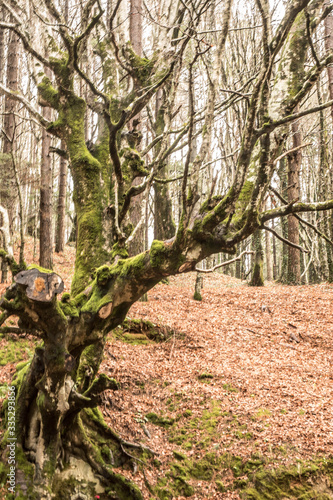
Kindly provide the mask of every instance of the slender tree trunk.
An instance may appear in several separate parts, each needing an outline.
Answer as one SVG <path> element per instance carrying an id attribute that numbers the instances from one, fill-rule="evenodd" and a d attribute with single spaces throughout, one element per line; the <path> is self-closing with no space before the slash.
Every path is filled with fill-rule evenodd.
<path id="1" fill-rule="evenodd" d="M 197 271 L 196 278 L 195 286 L 194 297 L 193 295 L 194 300 L 201 301 L 202 299 L 201 290 L 203 286 L 203 277 L 202 273 L 198 272 Z"/>
<path id="2" fill-rule="evenodd" d="M 140 58 L 142 54 L 142 0 L 130 0 L 130 39 L 133 50 Z M 135 255 L 143 251 L 144 251 L 145 241 L 145 223 L 141 221 L 141 225 L 129 246 L 129 255 Z M 140 222 L 145 215 L 142 209 L 144 197 L 142 193 L 133 199 L 133 203 L 130 212 L 130 220 L 134 227 L 135 228 Z M 140 122 L 141 118 L 139 114 L 135 120 L 131 120 L 128 125 L 129 133 L 133 135 L 141 134 L 141 124 Z M 134 185 L 138 185 L 142 182 L 142 178 L 139 177 L 134 180 Z M 134 147 L 139 148 L 136 143 Z"/>
<path id="3" fill-rule="evenodd" d="M 40 192 L 40 256 L 39 260 L 40 266 L 51 270 L 53 265 L 52 260 L 52 165 L 50 153 L 51 135 L 47 133 L 47 131 L 43 129 L 42 134 L 42 150 L 41 169 Z M 51 121 L 52 115 L 52 111 L 50 107 L 45 107 L 43 111 L 44 117 L 49 121 Z M 50 78 L 51 74 L 49 69 L 45 68 L 45 74 Z"/>
<path id="4" fill-rule="evenodd" d="M 241 268 L 242 268 L 242 264 L 241 260 L 237 260 L 235 264 L 235 276 L 237 279 L 241 279 L 242 275 Z M 238 248 L 238 253 L 239 251 L 239 246 Z"/>
<path id="5" fill-rule="evenodd" d="M 161 240 L 171 239 L 175 233 L 175 226 L 172 215 L 172 204 L 169 192 L 168 184 L 164 184 L 154 183 L 154 239 Z M 155 131 L 157 136 L 163 133 L 164 129 L 164 110 L 162 106 L 163 93 L 161 89 L 156 93 L 155 124 Z M 159 177 L 164 180 L 167 176 L 167 166 L 164 166 L 159 172 Z"/>
<path id="6" fill-rule="evenodd" d="M 265 237 L 265 242 L 266 262 L 266 278 L 269 282 L 273 280 L 273 271 L 272 252 L 271 241 L 271 237 L 270 233 L 266 230 Z"/>
<path id="7" fill-rule="evenodd" d="M 16 196 L 15 183 L 12 165 L 12 159 L 11 155 L 15 153 L 14 141 L 15 129 L 15 112 L 17 108 L 17 103 L 6 95 L 4 104 L 3 141 L 3 151 L 4 155 L 8 155 L 5 161 L 6 167 L 3 172 L 5 178 L 1 178 L 0 197 L 1 204 L 7 209 L 8 213 L 10 230 L 13 231 L 12 223 L 14 218 L 15 208 L 15 200 Z M 19 40 L 16 34 L 11 30 L 8 35 L 8 51 L 7 60 L 6 81 L 7 87 L 18 92 L 18 58 Z M 8 273 L 7 265 L 4 260 L 2 263 L 2 276 L 1 280 L 3 283 L 7 281 Z"/>
<path id="8" fill-rule="evenodd" d="M 289 203 L 295 200 L 298 200 L 300 196 L 300 172 L 302 157 L 301 149 L 289 155 L 288 160 L 288 201 Z M 300 284 L 300 250 L 290 246 L 288 248 L 288 284 Z M 288 218 L 288 238 L 290 242 L 299 245 L 299 221 L 291 214 Z M 301 145 L 301 133 L 299 124 L 297 121 L 292 124 L 292 148 L 295 148 Z"/>
<path id="9" fill-rule="evenodd" d="M 255 253 L 254 256 L 254 261 L 253 265 L 252 276 L 250 284 L 252 286 L 264 286 L 263 267 L 263 257 L 262 236 L 260 230 L 256 230 L 252 238 L 253 249 Z"/>
<path id="10" fill-rule="evenodd" d="M 317 196 L 317 201 L 322 201 L 331 196 L 330 187 L 330 171 L 329 166 L 327 146 L 326 147 L 327 139 L 325 116 L 322 110 L 319 113 L 320 134 L 319 132 L 320 142 L 320 149 L 318 169 Z M 328 242 L 324 242 L 320 237 L 318 240 L 318 248 L 321 278 L 323 280 L 329 280 L 329 269 L 332 264 L 332 247 Z M 329 213 L 324 219 L 318 215 L 316 220 L 317 227 L 329 235 L 330 231 L 329 224 Z M 323 102 L 320 85 L 320 80 L 317 83 L 317 89 L 318 103 L 321 104 Z"/>
<path id="11" fill-rule="evenodd" d="M 67 183 L 67 160 L 61 156 L 60 162 L 59 183 L 58 211 L 57 212 L 56 240 L 55 251 L 58 252 L 63 252 L 65 244 L 65 227 L 66 205 Z M 65 145 L 62 140 L 62 149 L 64 149 Z"/>
<path id="12" fill-rule="evenodd" d="M 140 57 L 142 53 L 142 0 L 131 0 L 130 5 L 130 38 L 133 49 Z"/>
<path id="13" fill-rule="evenodd" d="M 333 49 L 333 17 L 332 13 L 324 19 L 325 34 L 325 48 L 327 52 L 332 51 Z M 333 283 L 333 251 L 332 246 L 328 243 L 326 243 L 327 252 L 328 270 L 328 278 L 329 282 Z M 333 210 L 329 210 L 327 217 L 327 221 L 325 225 L 325 228 L 331 241 L 333 237 Z M 333 97 L 333 68 L 330 64 L 327 68 L 328 81 L 329 93 L 329 97 L 332 101 Z M 329 176 L 328 174 L 327 183 L 328 189 L 332 194 L 333 186 L 333 179 L 332 168 Z M 331 162 L 332 160 L 332 154 L 333 140 L 332 137 L 330 141 L 331 149 Z M 332 126 L 333 124 L 333 105 L 331 108 Z M 329 0 L 326 0 L 324 7 L 328 6 L 330 4 Z"/>
<path id="14" fill-rule="evenodd" d="M 273 279 L 276 280 L 277 280 L 278 274 L 277 255 L 276 246 L 276 239 L 274 235 L 273 235 L 272 239 L 273 255 Z M 274 228 L 274 221 L 273 219 L 272 224 L 273 230 Z"/>
<path id="15" fill-rule="evenodd" d="M 288 265 L 288 245 L 283 242 L 282 244 L 281 265 L 279 275 L 279 281 L 283 283 L 287 283 Z M 286 169 L 285 164 L 285 159 L 283 158 L 280 162 L 278 173 L 280 180 L 280 191 L 285 199 L 287 196 L 287 188 L 288 186 Z M 286 217 L 281 217 L 281 230 L 283 238 L 288 239 L 288 225 Z"/>

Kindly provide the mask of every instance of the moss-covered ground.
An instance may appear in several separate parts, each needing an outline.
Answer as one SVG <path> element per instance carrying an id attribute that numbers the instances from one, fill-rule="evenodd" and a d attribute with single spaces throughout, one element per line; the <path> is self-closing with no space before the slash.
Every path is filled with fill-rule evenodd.
<path id="1" fill-rule="evenodd" d="M 37 344 L 31 339 L 20 339 L 13 337 L 8 336 L 6 337 L 1 337 L 0 342 L 0 366 L 11 364 L 27 359 L 31 358 L 34 351 L 34 346 Z"/>

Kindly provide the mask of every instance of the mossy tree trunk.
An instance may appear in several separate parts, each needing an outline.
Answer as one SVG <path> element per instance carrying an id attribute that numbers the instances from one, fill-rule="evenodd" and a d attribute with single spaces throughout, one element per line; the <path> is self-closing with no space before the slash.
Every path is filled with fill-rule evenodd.
<path id="1" fill-rule="evenodd" d="M 197 271 L 195 285 L 194 297 L 193 295 L 194 300 L 201 301 L 202 299 L 201 291 L 203 287 L 203 277 L 202 273 L 198 272 Z"/>
<path id="2" fill-rule="evenodd" d="M 251 286 L 264 286 L 263 262 L 263 257 L 264 255 L 262 243 L 262 238 L 261 231 L 257 230 L 252 237 L 252 246 L 255 253 L 254 256 L 253 262 L 252 275 L 250 283 Z"/>

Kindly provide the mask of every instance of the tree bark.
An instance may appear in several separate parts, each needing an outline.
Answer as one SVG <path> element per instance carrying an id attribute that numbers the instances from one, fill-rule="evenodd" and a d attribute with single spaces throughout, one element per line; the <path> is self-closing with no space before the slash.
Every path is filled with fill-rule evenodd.
<path id="1" fill-rule="evenodd" d="M 12 159 L 11 155 L 15 153 L 15 112 L 17 108 L 17 103 L 9 97 L 5 96 L 4 110 L 3 135 L 3 154 L 7 155 L 4 159 L 6 167 L 3 173 L 7 174 L 1 179 L 0 198 L 0 202 L 8 210 L 9 223 L 10 231 L 13 231 L 12 223 L 14 218 L 16 203 L 15 204 L 16 196 L 15 182 L 12 164 Z M 10 31 L 8 35 L 8 50 L 6 76 L 7 86 L 12 90 L 18 92 L 18 71 L 19 49 L 19 38 L 14 32 Z M 8 268 L 6 262 L 2 261 L 2 283 L 6 282 L 8 277 Z"/>
<path id="2" fill-rule="evenodd" d="M 142 208 L 144 198 L 143 194 L 140 194 L 134 198 L 133 201 L 130 213 L 130 221 L 134 228 L 141 224 L 129 246 L 129 255 L 136 255 L 145 250 L 145 225 L 141 218 L 144 216 Z M 130 0 L 130 39 L 133 50 L 138 56 L 142 57 L 142 0 Z M 141 135 L 141 117 L 139 113 L 135 120 L 131 120 L 128 125 L 129 132 L 132 136 Z M 142 182 L 142 178 L 139 177 L 134 180 L 134 185 L 138 185 Z M 140 144 L 136 144 L 132 146 L 138 148 Z"/>
<path id="3" fill-rule="evenodd" d="M 252 242 L 254 253 L 255 251 L 252 273 L 252 277 L 250 283 L 251 286 L 264 286 L 263 265 L 263 255 L 262 238 L 261 231 L 257 230 L 252 237 Z"/>
<path id="4" fill-rule="evenodd" d="M 265 242 L 266 262 L 266 277 L 267 281 L 272 281 L 273 279 L 273 268 L 272 253 L 271 236 L 270 234 L 267 230 L 265 233 Z"/>
<path id="5" fill-rule="evenodd" d="M 58 253 L 64 251 L 65 241 L 65 229 L 66 207 L 67 180 L 67 160 L 61 156 L 60 162 L 59 181 L 58 209 L 57 214 L 56 238 L 55 251 Z M 61 149 L 66 148 L 63 140 L 61 144 Z"/>
<path id="6" fill-rule="evenodd" d="M 50 152 L 51 136 L 44 128 L 42 134 L 42 154 L 41 158 L 40 185 L 40 255 L 39 260 L 40 266 L 51 270 L 53 266 L 52 257 L 53 253 L 52 234 L 52 165 Z M 52 109 L 48 106 L 43 109 L 43 116 L 49 121 L 51 121 L 52 115 Z M 47 77 L 51 78 L 51 73 L 49 69 L 45 67 L 45 73 Z"/>
<path id="7" fill-rule="evenodd" d="M 325 48 L 327 53 L 333 50 L 333 15 L 331 12 L 330 15 L 326 17 L 324 21 L 325 37 Z M 328 281 L 332 283 L 333 281 L 333 250 L 331 245 L 326 242 L 327 257 L 328 265 Z M 327 234 L 332 241 L 333 237 L 333 210 L 330 210 L 328 214 L 327 221 L 325 225 L 326 227 Z M 327 68 L 328 82 L 329 97 L 332 101 L 333 97 L 333 68 L 330 64 Z M 331 171 L 327 178 L 327 183 L 328 189 L 332 194 L 333 186 L 333 179 L 332 168 Z M 331 146 L 331 162 L 332 160 L 333 136 L 330 140 Z M 331 108 L 331 117 L 332 121 L 331 126 L 333 126 L 333 105 Z M 329 4 L 329 0 L 325 0 L 324 7 L 327 7 Z"/>
<path id="8" fill-rule="evenodd" d="M 278 280 L 282 283 L 287 283 L 288 279 L 288 246 L 283 240 L 282 244 L 281 261 L 281 265 Z M 285 157 L 280 162 L 278 171 L 278 175 L 280 179 L 280 191 L 283 197 L 287 199 L 288 195 L 287 190 L 288 186 Z M 288 239 L 288 222 L 285 217 L 281 217 L 281 229 L 283 239 Z"/>
<path id="9" fill-rule="evenodd" d="M 299 200 L 300 194 L 300 173 L 302 157 L 301 149 L 288 156 L 288 202 L 290 203 L 296 200 Z M 300 284 L 301 279 L 300 256 L 300 250 L 294 247 L 288 246 L 288 283 L 296 285 Z M 299 221 L 291 214 L 288 218 L 288 237 L 289 241 L 299 246 Z M 300 146 L 302 141 L 300 127 L 298 122 L 294 122 L 292 125 L 292 149 Z"/>
<path id="10" fill-rule="evenodd" d="M 98 373 L 107 334 L 124 320 L 132 304 L 165 277 L 195 270 L 196 264 L 211 255 L 220 252 L 234 255 L 238 245 L 255 233 L 258 282 L 263 281 L 260 231 L 266 221 L 295 212 L 324 210 L 333 206 L 333 202 L 286 205 L 266 212 L 261 211 L 269 180 L 266 171 L 270 158 L 269 141 L 259 142 L 260 134 L 268 139 L 269 131 L 256 128 L 263 116 L 258 113 L 260 97 L 272 84 L 264 63 L 255 82 L 241 138 L 234 183 L 223 194 L 205 199 L 194 214 L 195 201 L 187 195 L 186 176 L 182 188 L 182 209 L 176 235 L 170 240 L 153 242 L 150 249 L 133 257 L 127 255 L 128 234 L 127 229 L 131 194 L 138 193 L 133 181 L 138 177 L 148 177 L 140 153 L 132 147 L 123 148 L 120 142 L 131 131 L 125 128 L 145 107 L 162 81 L 161 65 L 168 79 L 173 79 L 175 64 L 193 57 L 194 43 L 185 54 L 187 35 L 177 44 L 172 40 L 170 60 L 167 52 L 157 61 L 145 59 L 144 71 L 128 45 L 123 47 L 116 65 L 123 85 L 111 95 L 102 93 L 91 81 L 90 86 L 97 95 L 95 102 L 108 127 L 106 140 L 92 150 L 87 148 L 85 131 L 87 102 L 76 93 L 77 81 L 84 68 L 79 51 L 87 40 L 72 37 L 72 32 L 56 19 L 67 53 L 62 52 L 48 61 L 55 75 L 55 87 L 45 76 L 38 86 L 40 101 L 49 104 L 57 114 L 55 122 L 46 124 L 37 111 L 33 113 L 48 131 L 65 142 L 68 151 L 75 195 L 74 200 L 77 217 L 77 251 L 71 293 L 64 293 L 60 301 L 56 297 L 62 290 L 61 279 L 54 273 L 39 269 L 21 270 L 12 264 L 15 281 L 1 300 L 2 321 L 10 315 L 18 317 L 17 334 L 28 331 L 44 341 L 43 347 L 37 349 L 33 360 L 16 379 L 18 418 L 18 445 L 26 459 L 34 464 L 34 487 L 38 500 L 46 496 L 47 488 L 57 495 L 65 482 L 58 479 L 62 463 L 71 468 L 70 458 L 80 458 L 91 467 L 116 498 L 142 499 L 141 493 L 109 467 L 112 458 L 103 445 L 112 442 L 116 467 L 124 462 L 126 455 L 122 449 L 126 445 L 104 422 L 98 408 L 105 390 L 117 390 L 116 382 Z M 251 171 L 252 181 L 248 176 L 256 145 L 263 149 L 261 171 Z M 293 18 L 282 22 L 283 32 L 278 28 L 277 38 L 284 44 Z M 216 101 L 211 98 L 208 124 L 212 128 Z M 297 0 L 288 11 L 297 14 L 304 6 Z M 208 147 L 207 128 L 197 142 Z M 130 74 L 133 85 L 127 95 L 124 89 Z M 92 23 L 81 35 L 88 37 Z M 74 492 L 66 490 L 63 494 L 70 498 Z M 200 157 L 203 164 L 208 154 L 204 152 Z M 90 492 L 82 491 L 89 498 L 95 497 Z M 182 23 L 189 13 L 185 8 Z M 187 168 L 192 159 L 187 155 Z M 274 53 L 274 45 L 266 54 Z M 95 14 L 91 23 L 98 21 Z M 189 132 L 189 145 L 193 138 Z"/>
<path id="11" fill-rule="evenodd" d="M 142 0 L 130 0 L 130 38 L 133 49 L 137 55 L 142 56 Z"/>
<path id="12" fill-rule="evenodd" d="M 202 299 L 201 290 L 203 287 L 203 277 L 202 273 L 198 272 L 197 271 L 196 276 L 195 289 L 193 299 L 199 301 L 203 300 Z"/>
<path id="13" fill-rule="evenodd" d="M 172 214 L 172 204 L 169 191 L 168 184 L 154 182 L 154 239 L 161 240 L 171 239 L 175 233 L 175 226 Z M 162 90 L 159 90 L 156 95 L 155 114 L 155 129 L 156 137 L 163 133 L 165 127 L 164 118 L 165 110 L 163 106 L 163 94 Z M 166 179 L 167 175 L 167 164 L 159 170 L 159 178 Z M 156 152 L 157 154 L 160 148 L 156 148 Z"/>

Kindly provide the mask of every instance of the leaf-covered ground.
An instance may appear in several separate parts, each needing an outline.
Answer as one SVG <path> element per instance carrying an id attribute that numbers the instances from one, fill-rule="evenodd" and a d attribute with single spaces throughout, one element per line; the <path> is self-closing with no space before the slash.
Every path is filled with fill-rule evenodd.
<path id="1" fill-rule="evenodd" d="M 203 300 L 199 302 L 193 300 L 195 274 L 169 278 L 169 284 L 158 285 L 148 293 L 149 301 L 136 303 L 129 311 L 129 318 L 148 320 L 159 326 L 167 325 L 172 332 L 167 341 L 160 343 L 149 342 L 140 334 L 136 342 L 130 334 L 124 343 L 118 335 L 110 333 L 101 370 L 116 378 L 121 385 L 120 391 L 107 393 L 101 409 L 108 423 L 125 439 L 143 443 L 156 452 L 154 459 L 145 456 L 137 465 L 122 472 L 139 484 L 147 498 L 237 499 L 241 498 L 302 498 L 319 499 L 332 498 L 333 463 L 329 462 L 333 443 L 333 286 L 327 285 L 291 287 L 276 285 L 254 288 L 222 274 L 204 276 Z M 4 394 L 18 361 L 30 358 L 33 348 L 32 338 L 19 341 L 8 338 L 0 340 L 0 382 Z M 73 249 L 67 249 L 65 254 L 56 257 L 56 271 L 64 276 L 68 288 L 70 283 Z M 270 476 L 269 472 L 277 469 L 281 471 Z"/>

